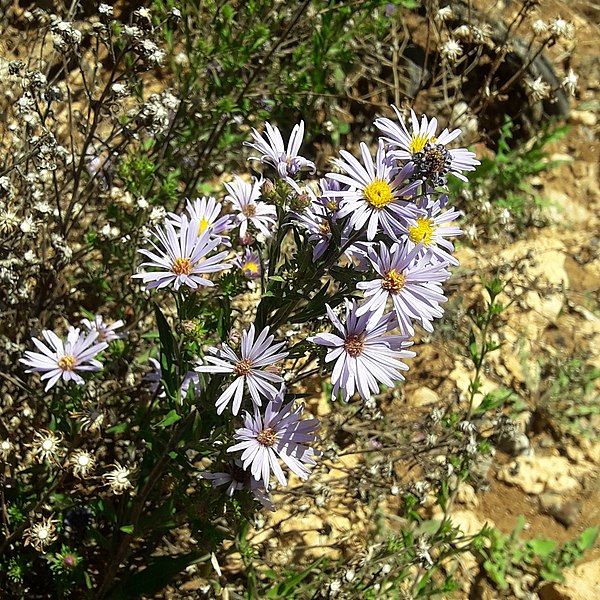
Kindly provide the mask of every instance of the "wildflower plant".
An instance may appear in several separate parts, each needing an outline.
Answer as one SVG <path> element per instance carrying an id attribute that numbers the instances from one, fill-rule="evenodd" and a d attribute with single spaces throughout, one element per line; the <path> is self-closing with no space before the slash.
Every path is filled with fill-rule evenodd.
<path id="1" fill-rule="evenodd" d="M 461 213 L 453 207 L 452 181 L 465 179 L 479 163 L 472 151 L 460 146 L 460 128 L 439 126 L 449 113 L 421 115 L 380 104 L 365 124 L 371 133 L 337 155 L 314 142 L 317 135 L 341 142 L 345 129 L 322 99 L 339 93 L 354 61 L 353 27 L 380 38 L 396 19 L 400 2 L 364 1 L 357 7 L 305 1 L 284 9 L 267 2 L 239 3 L 239 14 L 230 3 L 202 3 L 202 7 L 158 1 L 127 13 L 105 2 L 93 9 L 75 1 L 69 11 L 24 10 L 17 40 L 37 50 L 0 63 L 7 119 L 0 124 L 5 152 L 0 160 L 0 324 L 2 405 L 0 409 L 1 520 L 0 586 L 16 597 L 150 597 L 183 571 L 206 561 L 221 576 L 217 555 L 223 547 L 238 549 L 248 573 L 248 596 L 258 589 L 247 532 L 264 510 L 286 509 L 290 498 L 313 499 L 304 486 L 321 485 L 312 474 L 336 454 L 308 389 L 322 385 L 342 418 L 349 408 L 374 414 L 394 397 L 416 354 L 414 342 L 422 332 L 433 333 L 447 298 L 445 284 L 458 261 L 453 254 Z M 454 416 L 437 409 L 426 437 L 427 444 L 442 436 L 463 479 L 485 439 L 469 422 L 457 434 Z M 396 571 L 437 566 L 436 543 L 453 537 L 446 520 L 434 540 L 425 533 L 380 547 L 374 555 L 383 562 L 402 549 L 407 560 Z M 446 42 L 442 57 L 446 66 L 471 56 L 466 41 Z M 553 43 L 572 34 L 569 23 L 556 21 L 544 33 Z M 171 557 L 172 538 L 187 531 L 186 550 Z M 310 570 L 273 589 L 283 598 Z M 428 482 L 411 496 L 409 512 L 413 517 Z M 436 22 L 448 24 L 455 16 L 442 8 Z M 563 86 L 573 90 L 578 78 L 570 73 Z M 333 592 L 342 586 L 337 578 L 323 584 Z M 437 494 L 446 502 L 448 491 L 441 482 Z M 344 577 L 349 584 L 359 572 L 353 567 Z"/>

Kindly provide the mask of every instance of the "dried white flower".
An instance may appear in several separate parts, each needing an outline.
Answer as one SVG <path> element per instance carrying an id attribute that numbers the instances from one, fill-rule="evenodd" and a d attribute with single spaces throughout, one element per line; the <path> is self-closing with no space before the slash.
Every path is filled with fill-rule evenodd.
<path id="1" fill-rule="evenodd" d="M 454 17 L 454 14 L 450 5 L 442 7 L 438 10 L 435 16 L 435 19 L 440 22 L 446 22 Z"/>
<path id="2" fill-rule="evenodd" d="M 16 213 L 10 208 L 5 209 L 0 211 L 0 232 L 4 235 L 10 234 L 17 228 L 19 224 L 19 220 Z"/>
<path id="3" fill-rule="evenodd" d="M 14 446 L 10 440 L 9 439 L 5 439 L 0 442 L 0 455 L 5 461 L 8 457 L 12 452 L 14 447 Z"/>
<path id="4" fill-rule="evenodd" d="M 559 38 L 563 38 L 568 40 L 573 38 L 574 34 L 574 27 L 572 23 L 561 18 L 557 17 L 550 25 L 550 30 L 553 34 Z"/>
<path id="5" fill-rule="evenodd" d="M 579 77 L 574 71 L 570 68 L 566 76 L 562 81 L 562 85 L 567 93 L 572 96 L 574 96 L 577 88 Z"/>
<path id="6" fill-rule="evenodd" d="M 46 461 L 44 460 L 57 459 L 62 454 L 63 450 L 61 446 L 60 447 L 61 438 L 54 433 L 48 430 L 45 430 L 40 432 L 35 432 L 32 446 L 33 452 L 39 463 Z"/>
<path id="7" fill-rule="evenodd" d="M 440 53 L 443 59 L 447 60 L 449 62 L 455 62 L 463 55 L 463 50 L 461 46 L 455 39 L 450 39 L 444 43 L 441 48 Z"/>
<path id="8" fill-rule="evenodd" d="M 121 83 L 115 83 L 111 86 L 111 90 L 116 96 L 121 97 L 127 95 L 127 86 Z"/>
<path id="9" fill-rule="evenodd" d="M 44 552 L 47 546 L 51 545 L 57 539 L 55 523 L 58 522 L 50 517 L 46 518 L 42 518 L 40 522 L 33 524 L 24 531 L 25 545 L 29 544 L 39 552 Z"/>
<path id="10" fill-rule="evenodd" d="M 20 226 L 20 230 L 26 235 L 33 235 L 37 233 L 38 227 L 34 220 L 29 216 L 21 221 Z"/>
<path id="11" fill-rule="evenodd" d="M 543 20 L 539 19 L 538 19 L 532 24 L 532 28 L 535 35 L 540 35 L 548 31 L 548 26 Z"/>
<path id="12" fill-rule="evenodd" d="M 154 206 L 151 211 L 149 217 L 150 222 L 154 224 L 164 220 L 166 213 L 166 209 L 161 206 Z"/>
<path id="13" fill-rule="evenodd" d="M 86 477 L 91 470 L 93 470 L 95 463 L 95 459 L 93 455 L 83 450 L 77 450 L 70 458 L 69 462 L 72 468 L 74 475 L 79 478 Z"/>
<path id="14" fill-rule="evenodd" d="M 101 3 L 98 8 L 99 15 L 100 14 L 108 17 L 112 17 L 114 13 L 113 8 L 113 7 L 107 4 Z"/>
<path id="15" fill-rule="evenodd" d="M 130 480 L 131 470 L 117 463 L 112 465 L 113 469 L 104 475 L 103 477 L 110 488 L 114 494 L 121 494 L 126 490 L 132 488 L 132 484 Z"/>
<path id="16" fill-rule="evenodd" d="M 500 212 L 499 217 L 499 222 L 504 225 L 507 225 L 511 220 L 511 214 L 509 209 L 505 208 Z"/>
<path id="17" fill-rule="evenodd" d="M 551 89 L 549 85 L 540 77 L 534 80 L 528 79 L 525 81 L 527 88 L 528 93 L 533 101 L 540 101 L 546 99 L 550 94 Z"/>

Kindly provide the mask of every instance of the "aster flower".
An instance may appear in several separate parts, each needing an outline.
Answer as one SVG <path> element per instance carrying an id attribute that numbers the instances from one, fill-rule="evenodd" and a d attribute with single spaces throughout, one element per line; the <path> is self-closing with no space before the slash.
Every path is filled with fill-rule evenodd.
<path id="1" fill-rule="evenodd" d="M 287 480 L 279 462 L 280 458 L 290 470 L 302 479 L 307 479 L 309 474 L 307 466 L 316 464 L 314 460 L 315 452 L 307 444 L 318 440 L 315 432 L 319 424 L 317 419 L 302 419 L 303 406 L 294 409 L 293 402 L 283 404 L 283 392 L 266 405 L 264 416 L 255 408 L 254 415 L 246 412 L 244 418 L 244 427 L 236 430 L 235 437 L 238 443 L 228 448 L 228 452 L 241 452 L 241 461 L 244 468 L 249 469 L 255 480 L 261 481 L 268 491 L 272 472 L 281 485 L 287 485 Z"/>
<path id="2" fill-rule="evenodd" d="M 395 328 L 396 322 L 393 313 L 389 313 L 380 318 L 376 318 L 370 313 L 357 316 L 357 302 L 346 300 L 346 323 L 342 323 L 329 306 L 326 307 L 329 318 L 337 331 L 336 333 L 322 333 L 315 336 L 310 341 L 329 348 L 325 362 L 335 361 L 331 377 L 333 386 L 332 395 L 334 400 L 341 391 L 343 400 L 347 403 L 357 390 L 363 400 L 368 400 L 372 394 L 379 392 L 379 382 L 393 388 L 394 382 L 405 379 L 401 373 L 409 368 L 401 359 L 414 357 L 415 353 L 405 349 L 413 343 L 404 336 L 385 334 Z"/>
<path id="3" fill-rule="evenodd" d="M 151 356 L 148 360 L 149 364 L 150 362 L 151 371 L 144 376 L 143 380 L 150 383 L 150 390 L 153 395 L 162 387 L 162 368 L 160 362 L 156 359 Z M 158 398 L 165 398 L 166 394 L 163 388 L 158 394 Z"/>
<path id="4" fill-rule="evenodd" d="M 424 251 L 430 250 L 432 257 L 443 263 L 458 265 L 458 260 L 452 256 L 454 246 L 448 238 L 462 235 L 461 229 L 452 222 L 459 218 L 461 213 L 453 208 L 446 211 L 442 210 L 443 200 L 437 199 L 427 210 L 427 214 L 409 220 L 407 226 L 407 234 L 406 242 L 408 251 L 412 250 L 415 246 L 420 244 Z"/>
<path id="5" fill-rule="evenodd" d="M 144 381 L 149 382 L 151 391 L 154 395 L 158 391 L 157 398 L 166 398 L 166 393 L 162 385 L 162 368 L 160 363 L 157 359 L 150 357 L 148 360 L 152 370 L 143 377 Z M 200 382 L 198 374 L 194 371 L 189 371 L 184 375 L 180 390 L 180 400 L 183 401 L 187 396 L 187 395 L 191 385 L 196 392 L 200 389 Z"/>
<path id="6" fill-rule="evenodd" d="M 99 371 L 103 365 L 95 357 L 109 345 L 105 342 L 96 343 L 99 334 L 95 331 L 83 335 L 78 328 L 69 327 L 66 342 L 61 339 L 52 331 L 44 330 L 42 334 L 48 345 L 35 338 L 31 338 L 34 344 L 41 352 L 26 351 L 24 357 L 19 361 L 32 368 L 25 370 L 29 373 L 34 372 L 42 373 L 41 380 L 47 380 L 45 391 L 47 391 L 57 383 L 62 378 L 65 382 L 72 381 L 80 385 L 84 384 L 84 380 L 76 371 Z"/>
<path id="7" fill-rule="evenodd" d="M 380 277 L 371 281 L 358 283 L 357 288 L 364 290 L 366 302 L 355 313 L 360 317 L 374 313 L 374 318 L 381 318 L 385 310 L 388 299 L 392 300 L 397 319 L 403 333 L 411 336 L 414 332 L 412 320 L 420 322 L 426 331 L 433 332 L 431 321 L 442 316 L 443 312 L 439 305 L 447 300 L 443 293 L 441 283 L 449 277 L 445 262 L 432 261 L 430 252 L 423 254 L 420 243 L 409 251 L 404 244 L 394 244 L 389 251 L 385 244 L 380 243 L 377 253 L 374 246 L 367 255 L 373 267 Z"/>
<path id="8" fill-rule="evenodd" d="M 142 263 L 140 267 L 150 267 L 158 270 L 134 274 L 133 277 L 142 279 L 148 289 L 159 289 L 172 285 L 177 291 L 183 284 L 195 290 L 200 286 L 215 286 L 213 282 L 206 278 L 206 274 L 218 272 L 230 268 L 229 264 L 223 262 L 227 254 L 226 250 L 207 258 L 207 255 L 219 245 L 220 241 L 211 236 L 210 231 L 206 230 L 202 235 L 198 236 L 199 222 L 195 221 L 190 222 L 184 215 L 181 220 L 179 231 L 175 230 L 174 226 L 170 221 L 166 221 L 163 227 L 158 226 L 154 231 L 154 235 L 159 243 L 149 240 L 153 250 L 140 249 L 139 252 L 151 260 Z"/>
<path id="9" fill-rule="evenodd" d="M 440 185 L 445 183 L 445 178 L 448 173 L 466 181 L 463 171 L 473 171 L 480 162 L 475 158 L 475 154 L 463 148 L 449 149 L 445 147 L 462 133 L 460 129 L 449 130 L 445 128 L 438 136 L 437 131 L 438 123 L 436 117 L 429 120 L 424 114 L 419 122 L 415 113 L 411 109 L 411 131 L 407 126 L 400 112 L 396 107 L 392 106 L 398 118 L 398 123 L 386 118 L 375 119 L 375 124 L 382 133 L 384 138 L 395 150 L 389 154 L 394 158 L 405 161 L 412 161 L 415 166 L 415 172 L 413 176 L 431 179 L 434 185 Z"/>
<path id="10" fill-rule="evenodd" d="M 220 351 L 214 347 L 207 350 L 215 356 L 204 356 L 205 364 L 195 368 L 197 372 L 234 374 L 236 378 L 225 390 L 216 401 L 217 414 L 221 414 L 229 403 L 233 400 L 232 412 L 236 416 L 239 411 L 245 386 L 247 388 L 254 403 L 258 406 L 262 404 L 261 397 L 270 398 L 274 397 L 278 392 L 272 383 L 281 384 L 284 378 L 264 369 L 273 365 L 287 356 L 288 352 L 279 352 L 284 345 L 284 342 L 273 343 L 275 337 L 269 334 L 269 327 L 265 327 L 255 340 L 255 328 L 252 324 L 249 329 L 242 332 L 242 336 L 240 348 L 240 357 L 225 343 Z"/>
<path id="11" fill-rule="evenodd" d="M 264 507 L 274 511 L 274 507 L 262 483 L 253 478 L 248 470 L 244 469 L 241 460 L 236 459 L 224 464 L 225 471 L 221 472 L 202 472 L 199 474 L 200 478 L 210 481 L 213 487 L 227 486 L 226 494 L 231 498 L 236 491 L 247 489 L 251 491 L 253 495 Z"/>
<path id="12" fill-rule="evenodd" d="M 261 157 L 250 157 L 250 160 L 258 160 L 263 164 L 271 166 L 276 169 L 280 177 L 295 187 L 295 183 L 292 178 L 300 171 L 307 170 L 314 174 L 316 169 L 315 164 L 298 154 L 304 135 L 304 122 L 302 121 L 294 126 L 286 149 L 279 129 L 267 122 L 265 123 L 266 137 L 262 136 L 256 129 L 252 130 L 253 143 L 244 141 L 245 145 L 254 149 L 260 153 Z"/>
<path id="13" fill-rule="evenodd" d="M 402 220 L 414 215 L 418 212 L 415 206 L 403 199 L 412 195 L 420 187 L 421 181 L 407 181 L 414 168 L 410 163 L 398 171 L 391 163 L 385 151 L 383 142 L 380 141 L 374 162 L 366 144 L 360 143 L 361 153 L 364 166 L 351 154 L 343 150 L 340 153 L 344 160 L 338 160 L 337 164 L 346 174 L 328 173 L 326 177 L 350 186 L 350 190 L 338 191 L 324 191 L 323 197 L 342 197 L 342 205 L 338 213 L 339 218 L 350 215 L 349 222 L 354 230 L 360 230 L 367 224 L 367 238 L 372 241 L 380 227 L 391 237 L 395 238 L 401 227 Z"/>
<path id="14" fill-rule="evenodd" d="M 269 228 L 275 224 L 277 215 L 275 207 L 260 201 L 262 181 L 255 178 L 252 183 L 248 183 L 237 175 L 232 182 L 224 184 L 229 194 L 225 199 L 232 203 L 234 210 L 238 213 L 235 218 L 240 225 L 240 230 L 239 234 L 242 239 L 246 234 L 249 223 L 268 238 L 270 234 Z"/>
<path id="15" fill-rule="evenodd" d="M 302 228 L 308 232 L 308 239 L 310 243 L 314 245 L 313 252 L 313 261 L 317 260 L 322 256 L 329 246 L 332 235 L 330 221 L 330 216 L 326 208 L 322 203 L 312 202 L 309 207 L 297 215 L 296 219 Z"/>
<path id="16" fill-rule="evenodd" d="M 90 332 L 97 332 L 98 336 L 97 338 L 99 342 L 110 342 L 117 339 L 121 339 L 125 337 L 126 333 L 116 333 L 116 330 L 124 326 L 124 321 L 118 320 L 110 324 L 106 323 L 101 315 L 95 315 L 93 320 L 85 318 L 81 320 L 81 324 Z"/>
<path id="17" fill-rule="evenodd" d="M 233 264 L 240 269 L 245 277 L 249 279 L 258 279 L 261 275 L 261 264 L 259 255 L 250 248 L 246 247 L 242 256 L 239 256 L 234 259 Z"/>
<path id="18" fill-rule="evenodd" d="M 197 235 L 201 235 L 208 230 L 211 236 L 219 237 L 222 243 L 228 239 L 221 235 L 233 226 L 231 215 L 227 215 L 220 216 L 223 207 L 214 197 L 196 198 L 193 202 L 186 200 L 186 211 L 190 222 L 198 223 Z M 183 217 L 174 213 L 168 213 L 169 220 L 180 227 Z"/>

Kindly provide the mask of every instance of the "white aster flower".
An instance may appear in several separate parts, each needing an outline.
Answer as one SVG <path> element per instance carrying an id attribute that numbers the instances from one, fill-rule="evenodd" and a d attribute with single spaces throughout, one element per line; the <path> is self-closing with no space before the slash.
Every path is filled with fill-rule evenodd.
<path id="1" fill-rule="evenodd" d="M 26 372 L 40 372 L 42 380 L 47 380 L 45 391 L 47 391 L 62 378 L 66 382 L 72 381 L 80 385 L 84 384 L 84 380 L 76 371 L 99 371 L 103 366 L 95 357 L 109 345 L 105 342 L 97 342 L 98 332 L 84 334 L 77 328 L 70 327 L 65 342 L 50 330 L 43 330 L 42 334 L 48 345 L 35 338 L 31 338 L 34 344 L 41 352 L 26 351 L 24 357 L 19 361 L 30 367 Z"/>
<path id="2" fill-rule="evenodd" d="M 276 220 L 276 208 L 264 202 L 258 201 L 261 195 L 262 180 L 255 178 L 252 183 L 248 183 L 237 175 L 231 183 L 225 183 L 226 190 L 230 193 L 226 196 L 225 200 L 230 202 L 237 213 L 236 218 L 240 225 L 239 237 L 243 238 L 246 234 L 250 224 L 268 238 L 271 234 L 269 228 L 275 224 Z"/>

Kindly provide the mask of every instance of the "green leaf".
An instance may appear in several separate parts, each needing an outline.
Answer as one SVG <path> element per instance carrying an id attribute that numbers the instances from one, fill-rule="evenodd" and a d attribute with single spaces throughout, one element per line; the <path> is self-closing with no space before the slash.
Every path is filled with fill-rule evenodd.
<path id="1" fill-rule="evenodd" d="M 133 525 L 126 525 L 121 527 L 120 526 L 120 531 L 127 534 L 132 534 L 134 529 Z"/>
<path id="2" fill-rule="evenodd" d="M 593 547 L 600 531 L 600 527 L 593 527 L 585 530 L 579 537 L 576 542 L 577 546 L 580 550 L 584 551 Z"/>
<path id="3" fill-rule="evenodd" d="M 542 538 L 530 540 L 527 544 L 528 546 L 537 556 L 544 558 L 549 556 L 556 549 L 557 545 L 556 541 L 545 539 L 540 539 Z"/>
<path id="4" fill-rule="evenodd" d="M 157 424 L 158 427 L 165 428 L 180 420 L 181 416 L 173 409 Z"/>

